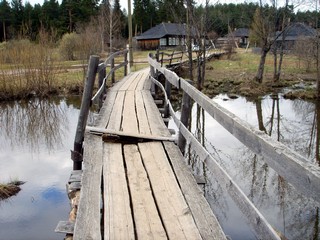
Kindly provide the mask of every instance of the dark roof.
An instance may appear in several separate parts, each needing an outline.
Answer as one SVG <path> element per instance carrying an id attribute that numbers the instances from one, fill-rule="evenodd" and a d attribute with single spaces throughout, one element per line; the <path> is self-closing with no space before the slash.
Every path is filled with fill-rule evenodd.
<path id="1" fill-rule="evenodd" d="M 303 23 L 297 22 L 299 23 L 293 23 L 288 26 L 285 30 L 284 32 L 285 34 L 285 40 L 296 40 L 300 37 L 312 37 L 316 36 L 317 32 L 315 29 Z M 280 34 L 278 38 L 280 41 L 282 38 L 282 34 Z"/>
<path id="2" fill-rule="evenodd" d="M 158 25 L 157 25 L 146 31 L 139 36 L 136 37 L 137 40 L 152 39 L 159 39 L 167 35 L 180 36 L 185 36 L 187 35 L 187 31 L 186 24 L 168 23 L 162 23 Z M 193 33 L 195 32 L 194 30 Z"/>
<path id="3" fill-rule="evenodd" d="M 231 33 L 230 33 L 225 37 L 248 37 L 249 35 L 249 29 L 247 28 L 239 28 L 237 29 Z"/>

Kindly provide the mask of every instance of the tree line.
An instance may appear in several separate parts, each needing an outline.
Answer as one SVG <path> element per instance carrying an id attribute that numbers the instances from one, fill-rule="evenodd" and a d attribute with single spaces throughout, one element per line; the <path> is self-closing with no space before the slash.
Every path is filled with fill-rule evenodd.
<path id="1" fill-rule="evenodd" d="M 120 4 L 119 0 L 104 0 L 101 2 L 97 0 L 64 0 L 60 3 L 56 0 L 45 0 L 42 5 L 38 4 L 32 5 L 27 1 L 24 5 L 22 0 L 13 0 L 9 3 L 8 0 L 1 0 L 0 5 L 0 42 L 12 39 L 25 38 L 35 41 L 41 29 L 51 33 L 59 40 L 66 33 L 77 32 L 93 21 L 100 22 L 96 19 L 101 19 L 108 25 L 117 31 L 116 37 L 128 38 L 127 12 Z M 190 1 L 190 5 L 194 16 L 200 15 L 205 9 L 207 13 L 206 28 L 207 32 L 213 32 L 221 36 L 226 34 L 231 30 L 244 27 L 250 29 L 256 10 L 260 6 L 256 3 L 226 4 L 219 4 L 209 5 L 205 7 L 201 5 L 197 6 L 194 1 Z M 134 35 L 137 35 L 162 22 L 167 22 L 186 23 L 189 11 L 183 0 L 133 0 L 133 19 Z M 318 27 L 317 20 L 320 14 L 316 11 L 294 12 L 293 5 L 287 15 L 292 22 L 303 22 L 314 27 Z M 110 15 L 116 16 L 113 21 L 110 21 Z M 265 8 L 271 8 L 266 5 Z"/>

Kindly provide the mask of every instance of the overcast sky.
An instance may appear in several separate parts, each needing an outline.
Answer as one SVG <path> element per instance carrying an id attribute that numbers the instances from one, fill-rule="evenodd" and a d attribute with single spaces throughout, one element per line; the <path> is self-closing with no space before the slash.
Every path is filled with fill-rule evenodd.
<path id="1" fill-rule="evenodd" d="M 315 10 L 315 3 L 318 0 L 288 0 L 290 1 L 290 3 L 299 1 L 304 3 L 302 7 L 299 8 L 302 10 L 308 10 L 308 9 L 312 11 Z M 209 3 L 209 4 L 213 5 L 219 3 L 235 3 L 235 4 L 239 3 L 248 2 L 246 3 L 253 2 L 258 2 L 258 0 L 210 0 Z M 124 8 L 127 9 L 128 7 L 128 0 L 120 0 L 120 4 L 122 9 Z M 23 0 L 23 2 L 29 1 L 32 5 L 36 4 L 37 3 L 43 4 L 44 0 Z M 205 0 L 196 0 L 197 4 L 205 4 Z M 285 0 L 278 0 L 278 4 L 280 7 L 282 3 L 283 4 Z M 264 3 L 266 3 L 270 4 L 272 2 L 269 0 L 263 0 Z M 306 4 L 306 2 L 313 2 L 314 4 Z M 133 1 L 134 0 L 131 0 L 131 4 L 133 5 Z M 57 0 L 60 2 L 61 4 L 61 0 Z M 298 4 L 294 3 L 295 6 Z M 133 10 L 133 6 L 132 7 L 132 12 Z"/>

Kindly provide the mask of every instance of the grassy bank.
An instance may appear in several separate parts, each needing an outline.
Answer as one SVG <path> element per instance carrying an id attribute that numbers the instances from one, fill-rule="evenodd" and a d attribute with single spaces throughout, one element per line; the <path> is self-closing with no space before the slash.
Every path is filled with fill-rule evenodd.
<path id="1" fill-rule="evenodd" d="M 83 90 L 86 67 L 88 60 L 66 61 L 60 61 L 59 52 L 56 47 L 48 47 L 48 45 L 36 44 L 26 41 L 19 41 L 0 48 L 0 100 L 17 99 L 38 96 L 43 97 L 53 95 L 80 94 Z M 278 91 L 285 87 L 291 87 L 300 84 L 304 85 L 303 89 L 294 89 L 285 96 L 290 97 L 311 98 L 315 98 L 315 92 L 313 86 L 316 79 L 316 73 L 314 68 L 310 68 L 308 72 L 303 60 L 289 54 L 284 57 L 282 73 L 280 82 L 275 83 L 272 81 L 273 75 L 273 56 L 269 54 L 266 61 L 264 81 L 261 85 L 253 81 L 260 59 L 260 55 L 252 53 L 249 48 L 247 52 L 243 50 L 239 50 L 229 58 L 225 56 L 218 60 L 212 60 L 206 63 L 206 75 L 203 92 L 211 97 L 220 93 L 233 93 L 248 96 L 257 96 Z M 134 51 L 134 65 L 131 70 L 135 71 L 148 66 L 147 59 L 148 51 Z M 116 79 L 121 79 L 123 76 L 123 68 L 116 71 Z M 106 54 L 102 54 L 102 59 L 106 59 Z M 123 61 L 122 57 L 115 61 Z"/>
<path id="2" fill-rule="evenodd" d="M 258 84 L 253 80 L 257 71 L 258 66 L 260 59 L 260 55 L 252 53 L 250 50 L 246 52 L 240 49 L 237 53 L 232 55 L 230 59 L 223 57 L 219 60 L 215 60 L 207 62 L 206 71 L 206 78 L 203 91 L 209 96 L 213 96 L 220 93 L 233 93 L 245 96 L 259 96 L 279 91 L 285 88 L 293 89 L 284 96 L 290 97 L 311 98 L 315 98 L 315 92 L 314 85 L 316 81 L 316 68 L 311 68 L 307 73 L 304 61 L 291 54 L 288 54 L 284 56 L 281 78 L 279 82 L 273 82 L 273 55 L 269 54 L 266 61 L 263 84 Z M 303 84 L 304 88 L 299 90 L 297 86 Z"/>

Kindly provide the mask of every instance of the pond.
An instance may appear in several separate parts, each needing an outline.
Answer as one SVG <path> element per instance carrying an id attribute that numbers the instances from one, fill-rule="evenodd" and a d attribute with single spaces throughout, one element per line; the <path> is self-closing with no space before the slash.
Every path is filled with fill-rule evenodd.
<path id="1" fill-rule="evenodd" d="M 79 110 L 79 97 L 74 98 L 58 98 L 43 100 L 18 101 L 0 104 L 0 182 L 5 182 L 16 179 L 26 182 L 19 193 L 8 200 L 0 202 L 0 239 L 12 240 L 63 239 L 65 235 L 53 232 L 59 220 L 67 220 L 70 207 L 65 188 L 66 183 L 72 169 L 72 162 L 70 158 L 70 149 L 72 148 Z M 192 130 L 207 149 L 227 171 L 277 231 L 282 232 L 289 239 L 320 239 L 319 232 L 319 208 L 316 202 L 304 197 L 279 176 L 265 163 L 261 157 L 254 154 L 244 146 L 214 120 L 194 105 L 192 113 Z M 231 99 L 226 95 L 220 95 L 212 99 L 227 109 L 246 121 L 302 154 L 312 163 L 319 165 L 320 111 L 317 104 L 298 100 L 293 101 L 267 96 L 259 100 L 249 101 L 244 98 Z M 190 152 L 189 159 L 195 174 L 203 177 L 206 181 L 204 188 L 205 195 L 218 218 L 225 232 L 232 239 L 257 239 L 250 224 L 236 206 L 223 188 L 206 167 L 200 163 L 194 153 Z"/>
<path id="2" fill-rule="evenodd" d="M 303 196 L 297 191 L 263 161 L 262 157 L 253 153 L 216 122 L 212 117 L 205 113 L 194 103 L 192 111 L 192 131 L 202 144 L 215 158 L 240 187 L 247 197 L 251 200 L 277 232 L 281 232 L 288 239 L 320 239 L 319 230 L 319 206 L 314 201 Z M 320 109 L 318 104 L 299 100 L 287 100 L 277 96 L 267 96 L 258 100 L 250 101 L 241 97 L 234 99 L 230 98 L 226 95 L 218 95 L 213 100 L 248 123 L 298 152 L 319 168 L 320 121 L 319 119 Z M 188 151 L 187 156 L 195 174 L 205 179 L 204 191 L 209 203 L 219 220 L 226 234 L 232 239 L 258 239 L 249 223 L 225 190 L 207 167 L 198 160 L 196 152 Z"/>
<path id="3" fill-rule="evenodd" d="M 0 239 L 12 240 L 63 239 L 65 235 L 53 232 L 59 220 L 67 220 L 70 207 L 66 192 L 66 183 L 72 169 L 72 162 L 70 158 L 70 149 L 72 148 L 79 110 L 79 97 L 76 98 L 57 98 L 46 100 L 17 101 L 0 104 L 0 182 L 4 183 L 15 179 L 26 182 L 21 187 L 21 191 L 15 196 L 0 202 Z"/>

